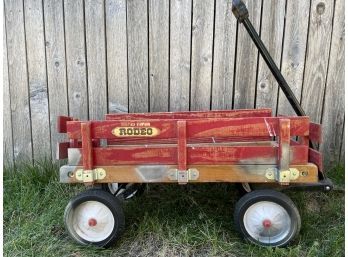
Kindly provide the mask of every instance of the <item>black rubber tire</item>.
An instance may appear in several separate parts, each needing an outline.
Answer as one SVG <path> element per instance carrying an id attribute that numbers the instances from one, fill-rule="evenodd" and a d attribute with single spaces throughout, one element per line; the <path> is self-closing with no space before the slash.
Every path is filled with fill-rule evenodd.
<path id="1" fill-rule="evenodd" d="M 116 192 L 112 192 L 109 187 L 109 184 L 107 183 L 103 183 L 102 185 L 102 189 L 107 192 L 115 196 L 121 200 L 121 201 L 128 200 L 136 196 L 140 196 L 145 190 L 145 184 L 138 184 L 136 183 L 127 188 L 127 185 L 131 184 L 123 183 L 119 183 L 120 187 L 123 187 L 124 189 L 125 190 L 120 193 Z"/>
<path id="2" fill-rule="evenodd" d="M 279 247 L 285 246 L 291 242 L 298 234 L 300 230 L 301 226 L 301 220 L 299 212 L 296 206 L 290 198 L 284 194 L 280 192 L 273 190 L 256 190 L 251 192 L 244 195 L 237 203 L 235 207 L 234 216 L 234 220 L 235 226 L 237 230 L 245 239 L 258 245 L 264 246 Z M 244 224 L 244 215 L 248 208 L 259 201 L 267 201 L 272 202 L 278 204 L 284 208 L 287 212 L 289 214 L 291 225 L 289 233 L 287 234 L 285 238 L 277 242 L 271 243 L 266 243 L 260 242 L 255 238 L 252 237 L 247 231 Z"/>
<path id="3" fill-rule="evenodd" d="M 125 225 L 125 219 L 123 209 L 120 200 L 109 193 L 108 193 L 100 189 L 91 189 L 86 191 L 79 194 L 70 200 L 65 210 L 64 217 L 64 221 L 66 229 L 70 237 L 76 242 L 83 245 L 94 245 L 94 246 L 106 248 L 114 244 L 124 231 Z M 87 240 L 81 237 L 77 234 L 72 226 L 68 223 L 69 215 L 71 215 L 75 208 L 87 201 L 97 201 L 103 204 L 110 210 L 113 215 L 114 221 L 114 227 L 110 235 L 105 239 L 101 241 L 93 242 Z"/>

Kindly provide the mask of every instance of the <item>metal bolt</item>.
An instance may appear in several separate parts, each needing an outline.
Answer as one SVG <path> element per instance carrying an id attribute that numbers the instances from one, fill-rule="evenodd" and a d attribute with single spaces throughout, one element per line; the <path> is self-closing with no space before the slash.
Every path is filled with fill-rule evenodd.
<path id="1" fill-rule="evenodd" d="M 325 186 L 325 190 L 328 191 L 332 190 L 331 189 L 331 187 L 329 186 Z"/>

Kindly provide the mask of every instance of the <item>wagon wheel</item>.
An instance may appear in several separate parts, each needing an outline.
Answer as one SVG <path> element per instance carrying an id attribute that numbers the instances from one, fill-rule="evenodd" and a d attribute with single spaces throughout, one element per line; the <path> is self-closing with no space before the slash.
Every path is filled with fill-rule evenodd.
<path id="1" fill-rule="evenodd" d="M 65 226 L 71 238 L 75 240 L 78 243 L 84 245 L 91 244 L 100 247 L 108 247 L 114 243 L 120 236 L 125 226 L 125 220 L 123 210 L 119 199 L 104 191 L 94 189 L 92 190 L 88 190 L 72 198 L 66 207 L 64 215 Z"/>
<path id="2" fill-rule="evenodd" d="M 284 194 L 273 190 L 255 190 L 242 197 L 236 204 L 234 215 L 234 220 L 237 230 L 242 234 L 244 238 L 254 243 L 264 246 L 286 246 L 290 241 L 296 237 L 299 232 L 301 225 L 301 219 L 297 208 L 290 198 Z"/>
<path id="3" fill-rule="evenodd" d="M 102 189 L 112 194 L 117 197 L 121 200 L 127 200 L 135 196 L 139 196 L 143 193 L 145 189 L 145 185 L 144 184 L 124 183 L 109 183 L 105 184 L 102 184 Z"/>

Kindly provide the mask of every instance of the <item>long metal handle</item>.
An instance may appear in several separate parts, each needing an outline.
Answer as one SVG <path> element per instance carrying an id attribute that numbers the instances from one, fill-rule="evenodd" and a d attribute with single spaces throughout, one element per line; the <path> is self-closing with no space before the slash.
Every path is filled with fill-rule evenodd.
<path id="1" fill-rule="evenodd" d="M 242 23 L 250 36 L 258 49 L 267 65 L 276 79 L 279 85 L 293 108 L 298 116 L 306 116 L 305 112 L 283 76 L 263 43 L 261 39 L 255 30 L 248 17 L 249 17 L 248 11 L 243 1 L 239 0 L 232 0 L 232 11 L 235 16 L 240 23 Z"/>

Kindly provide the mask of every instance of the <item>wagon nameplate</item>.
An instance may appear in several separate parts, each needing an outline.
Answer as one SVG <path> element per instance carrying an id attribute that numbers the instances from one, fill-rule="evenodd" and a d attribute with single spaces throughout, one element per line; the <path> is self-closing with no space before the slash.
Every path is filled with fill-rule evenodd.
<path id="1" fill-rule="evenodd" d="M 154 127 L 117 127 L 112 130 L 112 134 L 116 136 L 117 137 L 152 137 L 156 136 L 160 134 L 160 130 Z"/>

